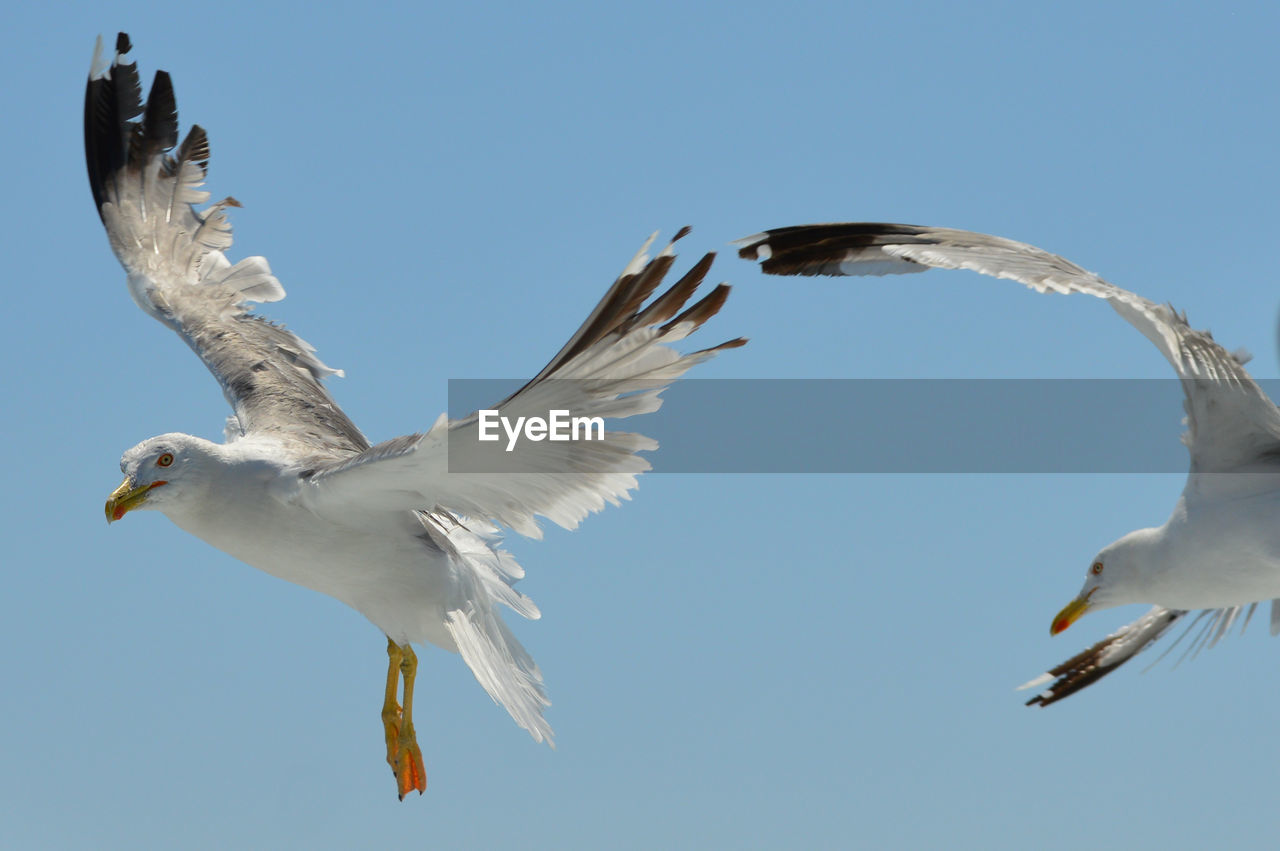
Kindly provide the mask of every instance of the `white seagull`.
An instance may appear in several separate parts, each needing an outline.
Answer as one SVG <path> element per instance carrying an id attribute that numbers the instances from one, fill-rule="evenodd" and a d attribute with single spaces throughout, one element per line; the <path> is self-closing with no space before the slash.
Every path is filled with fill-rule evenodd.
<path id="1" fill-rule="evenodd" d="M 1280 631 L 1280 412 L 1244 369 L 1245 356 L 1228 353 L 1205 331 L 1192 329 L 1182 314 L 1116 286 L 1061 257 L 1024 243 L 974 232 L 886 223 L 846 223 L 796 226 L 766 231 L 737 241 L 741 258 L 760 261 L 764 273 L 783 275 L 881 275 L 924 271 L 931 267 L 968 270 L 1016 281 L 1041 292 L 1082 293 L 1102 298 L 1153 343 L 1175 368 L 1184 390 L 1187 431 L 1182 438 L 1190 453 L 1189 478 L 1169 520 L 1162 527 L 1134 530 L 1101 550 L 1089 563 L 1082 591 L 1052 620 L 1051 633 L 1061 633 L 1087 611 L 1135 603 L 1156 604 L 1147 614 L 1080 654 L 1021 687 L 1053 684 L 1027 704 L 1046 706 L 1084 688 L 1149 646 L 1194 610 L 1200 610 L 1183 636 L 1200 620 L 1204 628 L 1188 649 L 1214 644 L 1243 615 L 1242 630 L 1260 601 L 1271 600 L 1271 633 Z"/>
<path id="2" fill-rule="evenodd" d="M 154 509 L 207 543 L 267 573 L 330 595 L 358 610 L 387 635 L 389 664 L 382 717 L 387 755 L 401 797 L 427 783 L 411 717 L 416 658 L 411 643 L 424 641 L 460 654 L 483 688 L 538 742 L 553 739 L 542 709 L 549 705 L 538 666 L 500 619 L 500 604 L 530 619 L 540 616 L 532 601 L 512 587 L 524 571 L 498 544 L 496 522 L 530 537 L 540 536 L 536 515 L 572 529 L 587 515 L 626 498 L 649 463 L 636 453 L 657 443 L 636 433 L 574 430 L 575 440 L 552 442 L 526 426 L 526 440 L 507 453 L 508 440 L 481 445 L 476 415 L 453 421 L 442 415 L 429 430 L 372 445 L 326 391 L 321 379 L 333 374 L 296 335 L 251 313 L 248 303 L 277 301 L 286 295 L 262 256 L 231 263 L 224 253 L 233 241 L 225 210 L 238 204 L 230 198 L 199 211 L 209 151 L 205 131 L 195 125 L 179 145 L 175 97 L 168 73 L 158 71 L 144 107 L 136 65 L 125 60 L 130 40 L 120 33 L 113 62 L 104 63 L 99 39 L 86 91 L 85 134 L 89 182 L 112 248 L 126 270 L 130 295 L 144 311 L 179 334 L 216 377 L 233 410 L 221 444 L 184 434 L 154 436 L 123 453 L 124 481 L 105 503 L 108 522 L 136 509 Z M 656 410 L 661 389 L 720 349 L 743 345 L 742 338 L 686 355 L 671 349 L 719 311 L 729 292 L 723 284 L 684 310 L 711 266 L 710 253 L 664 293 L 643 306 L 675 261 L 670 246 L 652 259 L 645 254 L 652 236 L 561 351 L 527 385 L 494 407 L 512 422 L 563 410 L 587 419 L 624 417 Z"/>

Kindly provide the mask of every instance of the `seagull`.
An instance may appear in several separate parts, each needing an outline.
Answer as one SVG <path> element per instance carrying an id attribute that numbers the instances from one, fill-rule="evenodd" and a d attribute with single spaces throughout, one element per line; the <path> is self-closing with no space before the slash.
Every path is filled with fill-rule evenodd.
<path id="1" fill-rule="evenodd" d="M 239 205 L 232 197 L 198 210 L 211 197 L 203 187 L 210 153 L 206 132 L 197 124 L 179 144 L 176 102 L 169 74 L 158 71 L 145 103 L 128 36 L 121 33 L 109 64 L 98 39 L 85 96 L 85 139 L 89 182 L 111 247 L 126 271 L 129 293 L 142 310 L 177 333 L 213 373 L 232 409 L 221 444 L 177 432 L 146 439 L 122 455 L 123 481 L 104 504 L 108 523 L 136 510 L 154 509 L 197 538 L 269 574 L 332 596 L 362 613 L 387 636 L 388 669 L 382 716 L 387 755 L 400 798 L 427 785 L 412 718 L 417 641 L 459 653 L 485 691 L 536 741 L 554 743 L 543 711 L 549 704 L 539 668 L 500 618 L 501 605 L 531 620 L 540 616 L 533 602 L 513 587 L 525 572 L 500 545 L 499 525 L 537 539 L 540 516 L 570 530 L 589 514 L 626 498 L 649 463 L 637 453 L 658 446 L 644 435 L 604 430 L 603 421 L 657 410 L 663 388 L 718 351 L 745 344 L 741 338 L 683 355 L 673 348 L 719 311 L 730 291 L 723 283 L 685 309 L 713 263 L 709 253 L 662 294 L 650 300 L 676 259 L 671 244 L 651 259 L 649 239 L 563 348 L 532 380 L 488 412 L 517 422 L 560 411 L 602 422 L 559 439 L 526 426 L 522 444 L 487 442 L 483 416 L 439 417 L 430 429 L 373 445 L 341 410 L 321 381 L 334 373 L 300 337 L 252 312 L 251 303 L 276 302 L 286 294 L 262 256 L 231 262 L 225 254 L 232 241 L 226 210 Z"/>
<path id="2" fill-rule="evenodd" d="M 1103 299 L 1156 346 L 1175 369 L 1184 391 L 1190 470 L 1184 489 L 1169 519 L 1160 527 L 1134 530 L 1104 548 L 1090 560 L 1081 592 L 1052 620 L 1051 633 L 1057 635 L 1087 612 L 1136 603 L 1155 604 L 1146 614 L 1091 647 L 1020 687 L 1050 686 L 1027 703 L 1045 707 L 1092 684 L 1157 641 L 1180 621 L 1188 625 L 1171 649 L 1200 623 L 1200 629 L 1187 651 L 1213 645 L 1238 621 L 1244 629 L 1259 603 L 1271 599 L 1271 635 L 1280 633 L 1280 432 L 1280 412 L 1245 370 L 1246 353 L 1229 353 L 1206 332 L 1189 327 L 1185 315 L 1115 285 L 1057 255 L 1024 243 L 970 231 L 884 223 L 836 223 L 795 226 L 765 231 L 734 242 L 742 259 L 757 260 L 766 274 L 848 276 L 921 272 L 930 268 L 965 269 L 1018 282 L 1042 293 L 1083 293 Z"/>

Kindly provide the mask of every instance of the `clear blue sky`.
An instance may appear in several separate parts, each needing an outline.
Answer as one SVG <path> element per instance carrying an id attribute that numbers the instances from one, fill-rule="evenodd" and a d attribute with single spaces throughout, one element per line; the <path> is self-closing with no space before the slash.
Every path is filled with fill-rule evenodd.
<path id="1" fill-rule="evenodd" d="M 231 3 L 9 4 L 1 62 L 7 307 L 1 340 L 7 453 L 2 517 L 0 846 L 529 848 L 1263 846 L 1274 844 L 1279 646 L 1260 624 L 1183 667 L 1129 668 L 1051 710 L 1027 710 L 1013 688 L 1139 613 L 1138 608 L 1091 616 L 1052 640 L 1049 619 L 1076 591 L 1095 550 L 1131 528 L 1163 522 L 1181 487 L 1182 476 L 652 475 L 629 504 L 539 542 L 511 539 L 544 619 L 513 625 L 548 677 L 559 750 L 536 745 L 477 686 L 459 658 L 425 649 L 416 702 L 430 785 L 426 796 L 398 804 L 381 749 L 382 636 L 356 611 L 243 566 L 148 513 L 107 528 L 101 513 L 123 449 L 165 430 L 218 436 L 227 409 L 214 382 L 176 338 L 132 306 L 91 204 L 81 153 L 81 96 L 94 36 L 128 29 L 144 74 L 172 71 L 182 118 L 210 130 L 213 194 L 237 196 L 235 257 L 266 254 L 290 296 L 270 309 L 349 375 L 332 387 L 348 413 L 376 440 L 426 427 L 446 405 L 447 379 L 528 375 L 554 353 L 649 231 L 694 224 L 685 259 L 766 227 L 825 220 L 895 220 L 990 231 L 1042 245 L 1154 299 L 1171 302 L 1229 346 L 1250 346 L 1257 376 L 1276 374 L 1276 10 L 1269 4 L 1068 3 L 365 4 L 358 9 Z M 726 251 L 712 275 L 737 287 L 704 339 L 753 338 L 699 371 L 701 377 L 1166 377 L 1170 370 L 1150 344 L 1096 300 L 1042 296 L 959 272 L 872 280 L 767 279 Z"/>

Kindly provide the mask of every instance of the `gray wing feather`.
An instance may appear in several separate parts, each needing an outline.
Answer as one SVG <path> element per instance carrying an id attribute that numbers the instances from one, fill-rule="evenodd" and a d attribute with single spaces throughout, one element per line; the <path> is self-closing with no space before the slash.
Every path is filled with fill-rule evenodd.
<path id="1" fill-rule="evenodd" d="M 286 294 L 263 257 L 250 257 L 232 265 L 223 252 L 233 242 L 226 210 L 239 204 L 231 197 L 200 212 L 192 205 L 206 202 L 210 194 L 202 189 L 210 153 L 206 133 L 196 125 L 178 146 L 176 102 L 168 73 L 158 71 L 144 106 L 136 64 L 124 61 L 130 43 L 123 33 L 117 39 L 116 56 L 109 65 L 102 62 L 100 41 L 86 90 L 85 117 L 86 158 L 92 192 L 112 248 L 126 270 L 131 296 L 144 311 L 176 331 L 205 363 L 220 384 L 239 421 L 241 434 L 281 434 L 313 454 L 344 456 L 368 448 L 368 441 L 339 408 L 321 382 L 326 376 L 341 373 L 324 365 L 307 343 L 283 327 L 252 314 L 250 303 L 278 301 Z"/>

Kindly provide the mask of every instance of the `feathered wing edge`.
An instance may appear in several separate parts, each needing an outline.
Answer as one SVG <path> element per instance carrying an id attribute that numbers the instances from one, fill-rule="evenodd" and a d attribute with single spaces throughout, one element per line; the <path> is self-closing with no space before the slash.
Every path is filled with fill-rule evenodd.
<path id="1" fill-rule="evenodd" d="M 202 127 L 194 124 L 179 146 L 176 98 L 169 73 L 158 70 L 144 104 L 137 64 L 125 60 L 132 47 L 127 33 L 119 33 L 116 42 L 116 53 L 110 64 L 103 60 L 101 38 L 97 43 L 86 89 L 84 125 L 86 160 L 91 191 L 115 253 L 130 274 L 130 287 L 141 308 L 171 326 L 174 318 L 166 311 L 164 289 L 184 283 L 220 288 L 219 296 L 233 303 L 277 301 L 286 295 L 263 257 L 249 257 L 232 266 L 222 251 L 233 243 L 226 208 L 239 205 L 231 197 L 198 214 L 192 205 L 207 202 L 211 194 L 202 188 L 211 154 L 207 135 Z M 322 367 L 318 370 L 325 375 L 335 372 Z"/>
<path id="2" fill-rule="evenodd" d="M 876 276 L 924 271 L 929 268 L 962 269 L 1017 282 L 1043 293 L 1083 293 L 1106 300 L 1121 316 L 1149 339 L 1172 365 L 1183 383 L 1189 432 L 1185 441 L 1192 456 L 1192 473 L 1230 472 L 1252 468 L 1261 458 L 1266 465 L 1280 448 L 1280 412 L 1242 366 L 1248 357 L 1226 351 L 1208 332 L 1191 328 L 1183 314 L 1113 284 L 1062 257 L 1026 243 L 972 231 L 901 224 L 864 222 L 803 225 L 768 230 L 734 242 L 741 258 L 760 261 L 762 272 L 778 275 Z M 1212 440 L 1198 441 L 1196 434 L 1213 434 Z"/>
<path id="3" fill-rule="evenodd" d="M 477 414 L 454 421 L 442 416 L 428 432 L 385 441 L 354 457 L 316 469 L 298 495 L 301 501 L 317 513 L 337 517 L 351 504 L 380 509 L 417 508 L 491 519 L 529 537 L 540 537 L 538 515 L 571 530 L 589 514 L 625 498 L 649 463 L 638 452 L 656 448 L 656 443 L 643 435 L 606 429 L 602 439 L 562 441 L 522 442 L 509 453 L 500 444 L 480 442 Z M 713 255 L 706 255 L 666 291 L 645 305 L 676 258 L 670 245 L 651 260 L 643 248 L 566 345 L 539 375 L 494 408 L 512 420 L 525 415 L 546 417 L 549 410 L 567 410 L 577 417 L 623 418 L 654 411 L 662 404 L 660 392 L 691 368 L 721 350 L 745 344 L 741 338 L 682 355 L 669 345 L 685 339 L 716 313 L 727 299 L 729 288 L 722 284 L 685 309 L 712 264 Z"/>
<path id="4" fill-rule="evenodd" d="M 126 33 L 117 35 L 114 59 L 106 61 L 99 38 L 86 87 L 84 122 L 86 162 L 91 190 L 113 251 L 127 271 L 130 294 L 141 309 L 179 334 L 217 378 L 239 421 L 239 431 L 289 431 L 323 452 L 350 454 L 368 447 L 368 442 L 332 400 L 321 379 L 342 373 L 323 364 L 311 346 L 288 330 L 251 313 L 250 303 L 279 301 L 286 294 L 264 257 L 252 256 L 232 264 L 224 252 L 233 242 L 226 209 L 240 205 L 231 197 L 198 212 L 194 206 L 210 200 L 203 188 L 210 152 L 206 131 L 195 124 L 179 145 L 176 99 L 169 74 L 158 70 L 144 104 L 137 64 L 126 60 L 132 46 Z"/>
<path id="5" fill-rule="evenodd" d="M 1155 606 L 1141 617 L 1073 657 L 1021 686 L 1019 690 L 1035 688 L 1051 683 L 1050 687 L 1028 700 L 1026 705 L 1045 707 L 1072 695 L 1114 671 L 1162 638 L 1173 626 L 1187 617 L 1192 612 Z M 1241 635 L 1247 627 L 1259 603 L 1201 611 L 1191 617 L 1182 633 L 1148 667 L 1152 667 L 1167 656 L 1195 631 L 1194 636 L 1184 649 L 1176 664 L 1188 658 L 1194 658 L 1203 650 L 1215 646 L 1238 621 Z M 1270 635 L 1280 634 L 1280 599 L 1271 601 Z"/>
<path id="6" fill-rule="evenodd" d="M 1036 688 L 1052 681 L 1049 688 L 1027 701 L 1027 705 L 1047 706 L 1080 691 L 1110 673 L 1145 649 L 1158 639 L 1175 623 L 1186 615 L 1187 611 L 1166 609 L 1156 606 L 1140 618 L 1038 677 L 1018 687 L 1022 689 Z"/>

